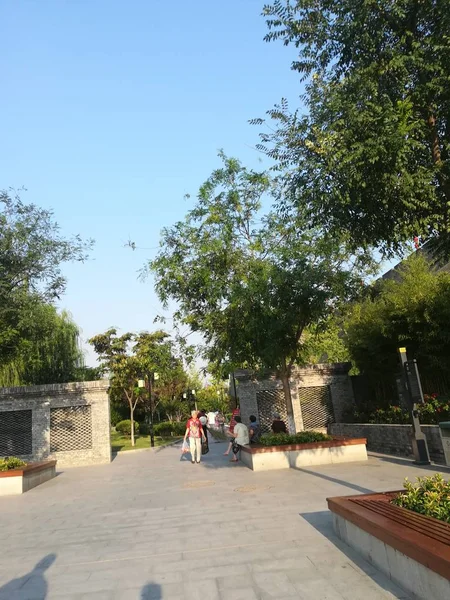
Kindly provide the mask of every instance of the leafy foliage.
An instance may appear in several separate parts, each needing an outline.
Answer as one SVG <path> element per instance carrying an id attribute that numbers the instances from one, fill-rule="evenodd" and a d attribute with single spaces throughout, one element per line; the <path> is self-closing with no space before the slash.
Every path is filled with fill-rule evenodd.
<path id="1" fill-rule="evenodd" d="M 16 457 L 6 457 L 4 458 L 0 458 L 0 472 L 11 470 L 19 469 L 27 465 L 27 463 L 20 459 Z"/>
<path id="2" fill-rule="evenodd" d="M 181 360 L 174 356 L 174 346 L 168 334 L 161 330 L 136 334 L 128 332 L 119 337 L 116 329 L 112 328 L 103 333 L 93 337 L 89 341 L 99 356 L 102 371 L 109 373 L 111 382 L 110 393 L 111 406 L 115 408 L 114 420 L 121 414 L 120 403 L 128 404 L 130 414 L 130 421 L 134 422 L 136 409 L 139 405 L 147 411 L 154 412 L 159 403 L 174 397 L 186 380 Z M 138 380 L 151 378 L 156 371 L 160 378 L 152 384 L 152 397 L 150 402 L 149 389 L 138 388 Z M 132 442 L 134 446 L 134 431 L 130 424 L 130 433 Z"/>
<path id="3" fill-rule="evenodd" d="M 197 203 L 184 220 L 162 231 L 161 251 L 149 267 L 155 274 L 157 294 L 167 307 L 169 300 L 176 301 L 179 307 L 175 317 L 194 331 L 200 332 L 205 340 L 204 356 L 215 367 L 215 372 L 228 373 L 234 365 L 277 369 L 283 382 L 292 428 L 293 419 L 288 378 L 293 365 L 301 360 L 301 335 L 310 324 L 325 321 L 333 310 L 357 293 L 361 286 L 361 276 L 370 262 L 363 253 L 352 261 L 344 243 L 329 239 L 321 231 L 306 229 L 298 216 L 272 212 L 263 215 L 262 205 L 282 192 L 267 173 L 248 170 L 237 160 L 221 154 L 222 168 L 215 170 L 199 190 Z"/>
<path id="4" fill-rule="evenodd" d="M 344 336 L 350 354 L 357 367 L 376 385 L 387 379 L 393 380 L 398 368 L 397 347 L 406 347 L 410 358 L 417 358 L 420 372 L 430 379 L 437 378 L 450 369 L 450 339 L 448 325 L 450 321 L 450 273 L 434 273 L 428 263 L 421 255 L 414 255 L 404 262 L 398 271 L 396 279 L 379 281 L 369 296 L 353 305 L 343 322 Z"/>
<path id="5" fill-rule="evenodd" d="M 448 1 L 420 2 L 413 0 L 360 0 L 277 0 L 263 7 L 269 29 L 266 40 L 280 40 L 286 45 L 293 44 L 298 50 L 298 58 L 292 65 L 306 82 L 306 92 L 303 98 L 308 114 L 290 111 L 286 100 L 267 113 L 272 122 L 271 132 L 262 134 L 259 148 L 276 160 L 280 169 L 292 169 L 287 181 L 293 194 L 290 201 L 308 209 L 312 223 L 325 226 L 329 231 L 350 231 L 355 248 L 376 246 L 387 254 L 402 250 L 405 241 L 439 235 L 448 243 L 450 225 L 448 209 L 450 200 L 450 87 L 450 13 Z M 255 124 L 263 123 L 263 119 L 254 119 Z"/>
<path id="6" fill-rule="evenodd" d="M 357 409 L 353 409 L 344 416 L 345 422 L 369 423 L 378 424 L 407 424 L 411 422 L 410 412 L 404 408 L 397 405 L 393 405 L 386 408 L 378 408 L 372 412 L 362 411 Z M 440 422 L 450 420 L 450 399 L 447 397 L 440 397 L 436 394 L 429 395 L 425 393 L 424 398 L 424 404 L 418 406 L 419 419 L 422 424 L 437 424 Z"/>
<path id="7" fill-rule="evenodd" d="M 450 523 L 450 482 L 445 481 L 440 473 L 433 476 L 417 478 L 417 485 L 413 485 L 407 478 L 404 483 L 404 487 L 406 491 L 399 494 L 392 501 L 393 504 L 413 511 L 420 514 Z"/>
<path id="8" fill-rule="evenodd" d="M 131 435 L 131 429 L 132 427 L 131 420 L 130 421 L 129 419 L 118 422 L 115 427 L 116 431 L 124 435 Z M 138 435 L 140 429 L 138 421 L 133 423 L 134 427 L 134 433 Z"/>
<path id="9" fill-rule="evenodd" d="M 25 205 L 18 195 L 12 196 L 4 190 L 0 194 L 0 359 L 4 362 L 11 361 L 18 353 L 24 339 L 35 339 L 36 330 L 41 324 L 36 321 L 37 318 L 49 319 L 51 310 L 44 307 L 59 297 L 65 290 L 66 281 L 60 267 L 64 262 L 85 260 L 92 245 L 92 241 L 84 242 L 78 235 L 69 240 L 62 237 L 51 211 L 39 208 L 33 204 Z"/>
<path id="10" fill-rule="evenodd" d="M 282 433 L 272 434 L 263 434 L 260 439 L 260 444 L 266 446 L 286 445 L 293 444 L 298 444 L 327 441 L 331 441 L 332 437 L 321 432 L 309 431 L 305 431 L 294 434 L 286 434 Z"/>
<path id="11" fill-rule="evenodd" d="M 155 435 L 163 436 L 169 436 L 173 435 L 180 436 L 184 435 L 186 428 L 186 421 L 180 422 L 163 422 L 155 424 L 154 429 Z"/>
<path id="12" fill-rule="evenodd" d="M 0 386 L 34 385 L 65 382 L 82 380 L 82 376 L 88 376 L 83 367 L 83 355 L 79 345 L 79 329 L 67 312 L 58 313 L 55 307 L 49 304 L 39 302 L 33 304 L 31 309 L 33 319 L 28 321 L 21 331 L 21 338 L 17 344 L 14 356 L 0 366 Z"/>

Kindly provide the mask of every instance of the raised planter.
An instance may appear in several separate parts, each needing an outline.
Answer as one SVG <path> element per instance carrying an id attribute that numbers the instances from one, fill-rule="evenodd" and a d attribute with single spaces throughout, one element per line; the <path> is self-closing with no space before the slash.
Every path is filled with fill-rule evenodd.
<path id="1" fill-rule="evenodd" d="M 367 460 L 366 439 L 335 438 L 330 441 L 274 446 L 253 446 L 243 447 L 241 451 L 241 460 L 248 467 L 254 471 L 259 471 L 294 468 L 309 466 L 360 461 Z"/>
<path id="2" fill-rule="evenodd" d="M 19 469 L 0 472 L 0 496 L 13 495 L 22 494 L 39 485 L 51 479 L 56 476 L 56 460 L 50 460 L 31 464 Z"/>
<path id="3" fill-rule="evenodd" d="M 426 600 L 443 600 L 450 597 L 450 524 L 390 504 L 390 500 L 399 492 L 384 493 L 332 498 L 328 498 L 328 505 L 333 514 L 335 532 L 341 539 L 360 553 L 367 560 L 387 575 L 415 598 Z"/>

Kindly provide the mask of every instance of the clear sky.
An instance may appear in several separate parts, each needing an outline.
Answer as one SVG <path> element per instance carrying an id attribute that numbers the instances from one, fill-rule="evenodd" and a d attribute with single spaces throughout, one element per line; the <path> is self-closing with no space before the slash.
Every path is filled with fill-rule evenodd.
<path id="1" fill-rule="evenodd" d="M 254 149 L 259 129 L 248 125 L 248 119 L 260 116 L 284 95 L 296 106 L 301 89 L 297 75 L 289 69 L 295 50 L 262 41 L 267 28 L 260 14 L 264 0 L 193 1 L 117 0 L 1 0 L 2 50 L 0 61 L 3 88 L 0 98 L 2 141 L 0 148 L 0 188 L 27 187 L 23 200 L 53 209 L 64 234 L 79 234 L 97 241 L 89 263 L 66 266 L 65 273 L 70 281 L 61 306 L 69 310 L 87 338 L 111 326 L 134 331 L 153 329 L 153 318 L 162 311 L 150 281 L 139 283 L 136 273 L 155 250 L 133 250 L 123 247 L 130 238 L 141 248 L 156 248 L 161 228 L 183 217 L 190 204 L 183 199 L 185 192 L 193 195 L 218 163 L 216 153 L 219 148 L 255 167 L 261 157 Z M 92 354 L 88 353 L 87 364 L 96 363 Z"/>

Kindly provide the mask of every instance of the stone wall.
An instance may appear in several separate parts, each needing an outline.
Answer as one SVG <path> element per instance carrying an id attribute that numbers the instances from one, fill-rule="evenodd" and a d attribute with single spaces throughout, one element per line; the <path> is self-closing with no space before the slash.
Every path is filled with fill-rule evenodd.
<path id="1" fill-rule="evenodd" d="M 340 420 L 346 408 L 354 404 L 353 390 L 348 372 L 351 364 L 343 363 L 335 363 L 333 364 L 320 364 L 294 368 L 290 381 L 290 385 L 293 407 L 296 431 L 302 431 L 304 427 L 301 406 L 298 392 L 299 388 L 318 387 L 329 387 L 336 422 Z M 243 422 L 247 423 L 251 414 L 258 416 L 257 391 L 283 390 L 282 384 L 274 372 L 256 373 L 249 370 L 238 370 L 234 373 L 237 384 L 237 391 Z"/>
<path id="2" fill-rule="evenodd" d="M 357 424 L 336 423 L 329 425 L 329 430 L 331 435 L 359 438 L 363 437 L 367 439 L 367 447 L 369 451 L 408 457 L 413 457 L 412 447 L 410 439 L 412 429 L 410 425 L 372 424 Z M 438 425 L 422 425 L 421 428 L 426 437 L 431 460 L 445 465 L 444 453 L 439 431 Z"/>
<path id="3" fill-rule="evenodd" d="M 58 462 L 58 466 L 78 466 L 111 462 L 110 425 L 110 413 L 108 393 L 109 382 L 104 380 L 100 381 L 7 388 L 0 388 L 0 432 L 3 438 L 0 442 L 0 455 L 11 454 L 18 455 L 25 460 L 41 460 L 54 457 Z M 17 411 L 31 411 L 31 426 L 26 425 L 20 415 L 30 414 Z M 25 445 L 31 450 L 25 454 L 17 454 L 13 450 Z M 24 440 L 30 433 L 32 440 Z"/>

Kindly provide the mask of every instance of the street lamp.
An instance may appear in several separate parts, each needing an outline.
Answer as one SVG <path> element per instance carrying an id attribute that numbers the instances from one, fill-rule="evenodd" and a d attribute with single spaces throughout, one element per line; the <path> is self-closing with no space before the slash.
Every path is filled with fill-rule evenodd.
<path id="1" fill-rule="evenodd" d="M 153 383 L 159 379 L 159 373 L 154 372 L 152 373 L 148 373 L 146 377 L 148 382 L 148 407 L 147 412 L 149 428 L 150 440 L 150 446 L 153 447 L 155 446 L 154 436 L 153 419 Z M 145 378 L 138 379 L 138 388 L 146 388 L 146 382 Z"/>

